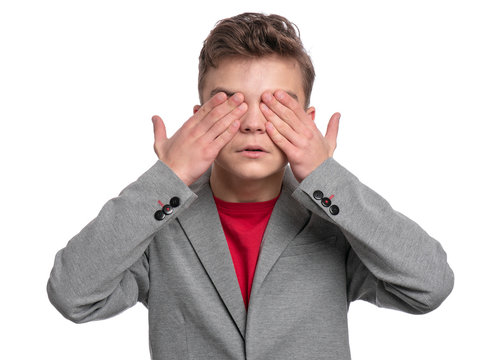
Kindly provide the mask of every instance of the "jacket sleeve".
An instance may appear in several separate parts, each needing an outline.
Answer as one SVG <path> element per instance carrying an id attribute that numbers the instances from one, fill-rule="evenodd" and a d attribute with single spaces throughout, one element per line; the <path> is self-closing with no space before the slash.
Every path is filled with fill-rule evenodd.
<path id="1" fill-rule="evenodd" d="M 396 309 L 416 314 L 429 312 L 438 307 L 451 292 L 454 282 L 454 275 L 447 262 L 447 256 L 439 243 L 431 237 L 414 222 L 398 212 L 394 211 L 384 199 L 363 184 L 353 175 L 330 157 L 304 180 L 292 195 L 311 211 L 337 225 L 350 245 L 347 257 L 347 289 L 348 303 L 361 298 L 382 307 Z"/>
<path id="2" fill-rule="evenodd" d="M 139 301 L 147 303 L 149 284 L 148 254 L 146 250 L 158 229 L 173 220 L 179 212 L 187 208 L 196 196 L 164 163 L 158 161 L 137 180 L 124 189 L 119 196 L 108 201 L 94 219 L 61 250 L 57 253 L 47 286 L 47 290 L 50 301 L 65 317 L 77 323 L 110 317 L 132 306 Z M 153 215 L 163 207 L 157 201 L 167 205 L 173 197 L 179 197 L 180 205 L 173 208 L 173 213 L 164 216 L 160 221 Z"/>

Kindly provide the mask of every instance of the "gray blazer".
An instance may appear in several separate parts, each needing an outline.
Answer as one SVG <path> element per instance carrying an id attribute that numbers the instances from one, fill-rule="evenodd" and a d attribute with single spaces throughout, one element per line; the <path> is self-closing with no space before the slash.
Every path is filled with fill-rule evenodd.
<path id="1" fill-rule="evenodd" d="M 246 311 L 230 254 L 208 182 L 208 172 L 189 188 L 160 160 L 138 179 L 123 190 L 119 196 L 107 202 L 97 217 L 57 253 L 47 288 L 50 300 L 65 317 L 78 323 L 114 316 L 140 301 L 148 307 L 151 357 L 156 360 L 177 359 L 276 359 L 350 359 L 347 323 L 347 311 L 351 301 L 362 299 L 380 306 L 420 314 L 437 308 L 452 290 L 454 278 L 442 247 L 415 223 L 391 208 L 388 203 L 331 158 L 321 165 L 300 184 L 287 169 L 281 194 L 274 209 L 263 239 L 252 288 L 249 307 Z M 153 214 L 174 197 L 180 198 L 180 205 L 162 219 L 157 220 Z M 330 206 L 319 199 L 320 193 L 331 202 Z"/>

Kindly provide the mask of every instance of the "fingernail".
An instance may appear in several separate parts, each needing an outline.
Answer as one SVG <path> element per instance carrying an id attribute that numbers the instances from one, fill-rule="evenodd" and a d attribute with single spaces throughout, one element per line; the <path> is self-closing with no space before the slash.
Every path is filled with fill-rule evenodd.
<path id="1" fill-rule="evenodd" d="M 272 99 L 272 95 L 270 93 L 266 93 L 263 95 L 263 99 L 267 101 L 271 101 Z"/>
<path id="2" fill-rule="evenodd" d="M 231 98 L 233 102 L 234 101 L 236 103 L 241 103 L 243 100 L 242 95 L 238 93 L 234 94 Z"/>

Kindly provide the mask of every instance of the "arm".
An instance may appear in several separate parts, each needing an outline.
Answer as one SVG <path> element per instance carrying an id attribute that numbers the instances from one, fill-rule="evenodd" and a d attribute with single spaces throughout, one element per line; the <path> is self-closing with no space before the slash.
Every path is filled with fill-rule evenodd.
<path id="1" fill-rule="evenodd" d="M 293 196 L 312 211 L 337 225 L 342 231 L 350 246 L 347 258 L 347 281 L 348 301 L 363 299 L 381 307 L 392 308 L 412 313 L 424 313 L 436 309 L 453 289 L 453 273 L 447 262 L 446 255 L 440 244 L 431 237 L 414 222 L 393 209 L 384 199 L 363 184 L 353 175 L 331 158 L 322 164 L 300 184 Z M 315 199 L 313 195 L 316 190 L 321 190 L 327 198 L 332 194 L 331 204 L 338 206 L 339 212 L 335 214 L 319 200 Z"/>
<path id="2" fill-rule="evenodd" d="M 49 298 L 55 307 L 67 318 L 75 322 L 83 322 L 110 317 L 132 306 L 138 301 L 146 302 L 149 290 L 147 248 L 159 228 L 175 218 L 176 214 L 188 206 L 196 197 L 184 183 L 162 162 L 158 162 L 135 182 L 124 189 L 119 196 L 107 202 L 98 215 L 57 254 L 47 287 Z M 155 212 L 161 208 L 157 201 L 167 202 L 174 196 L 179 197 L 181 205 L 162 221 L 157 221 L 154 216 Z"/>
<path id="3" fill-rule="evenodd" d="M 268 121 L 267 130 L 271 138 L 286 154 L 294 174 L 301 184 L 293 194 L 296 199 L 313 212 L 337 225 L 350 245 L 347 261 L 347 283 L 348 301 L 363 299 L 384 307 L 395 308 L 414 313 L 423 313 L 434 309 L 448 296 L 453 286 L 453 273 L 446 261 L 446 255 L 439 243 L 433 239 L 414 222 L 392 209 L 384 199 L 363 184 L 352 174 L 331 158 L 335 149 L 340 115 L 336 112 L 329 122 L 325 138 L 319 131 L 310 117 L 295 100 L 282 91 L 264 94 L 262 109 Z M 322 192 L 326 198 L 334 195 L 328 207 L 323 205 L 317 190 Z"/>
<path id="4" fill-rule="evenodd" d="M 232 139 L 239 127 L 238 120 L 246 110 L 246 105 L 242 105 L 244 95 L 238 94 L 229 99 L 224 93 L 218 93 L 202 106 L 171 138 L 167 138 L 163 121 L 157 116 L 153 117 L 155 141 L 154 148 L 160 160 L 136 181 L 124 189 L 119 196 L 107 202 L 96 218 L 92 221 L 61 250 L 57 254 L 47 287 L 49 299 L 64 316 L 75 322 L 83 322 L 110 317 L 134 305 L 137 301 L 148 302 L 149 278 L 148 247 L 160 227 L 174 219 L 178 213 L 188 207 L 197 196 L 187 187 L 206 171 L 222 147 Z M 167 205 L 173 197 L 179 198 L 180 204 L 163 216 L 159 202 Z M 155 217 L 156 212 L 162 215 Z"/>

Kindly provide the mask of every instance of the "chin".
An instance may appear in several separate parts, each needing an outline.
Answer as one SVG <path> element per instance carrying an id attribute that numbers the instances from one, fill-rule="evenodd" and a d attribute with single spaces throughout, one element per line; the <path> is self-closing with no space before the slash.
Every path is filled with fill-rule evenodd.
<path id="1" fill-rule="evenodd" d="M 279 172 L 283 178 L 283 172 L 285 168 L 282 168 L 278 170 L 273 172 L 259 172 L 261 171 L 253 172 L 247 172 L 236 174 L 237 176 L 238 177 L 244 180 L 248 180 L 257 181 L 264 180 L 271 177 L 276 175 L 280 176 Z"/>
<path id="2" fill-rule="evenodd" d="M 225 171 L 226 175 L 235 178 L 243 180 L 263 180 L 276 175 L 283 176 L 284 171 L 286 167 L 287 163 L 282 163 L 275 166 L 271 166 L 270 164 L 256 163 L 242 164 L 224 164 L 219 162 L 215 162 L 213 166 L 219 168 L 220 171 Z"/>

